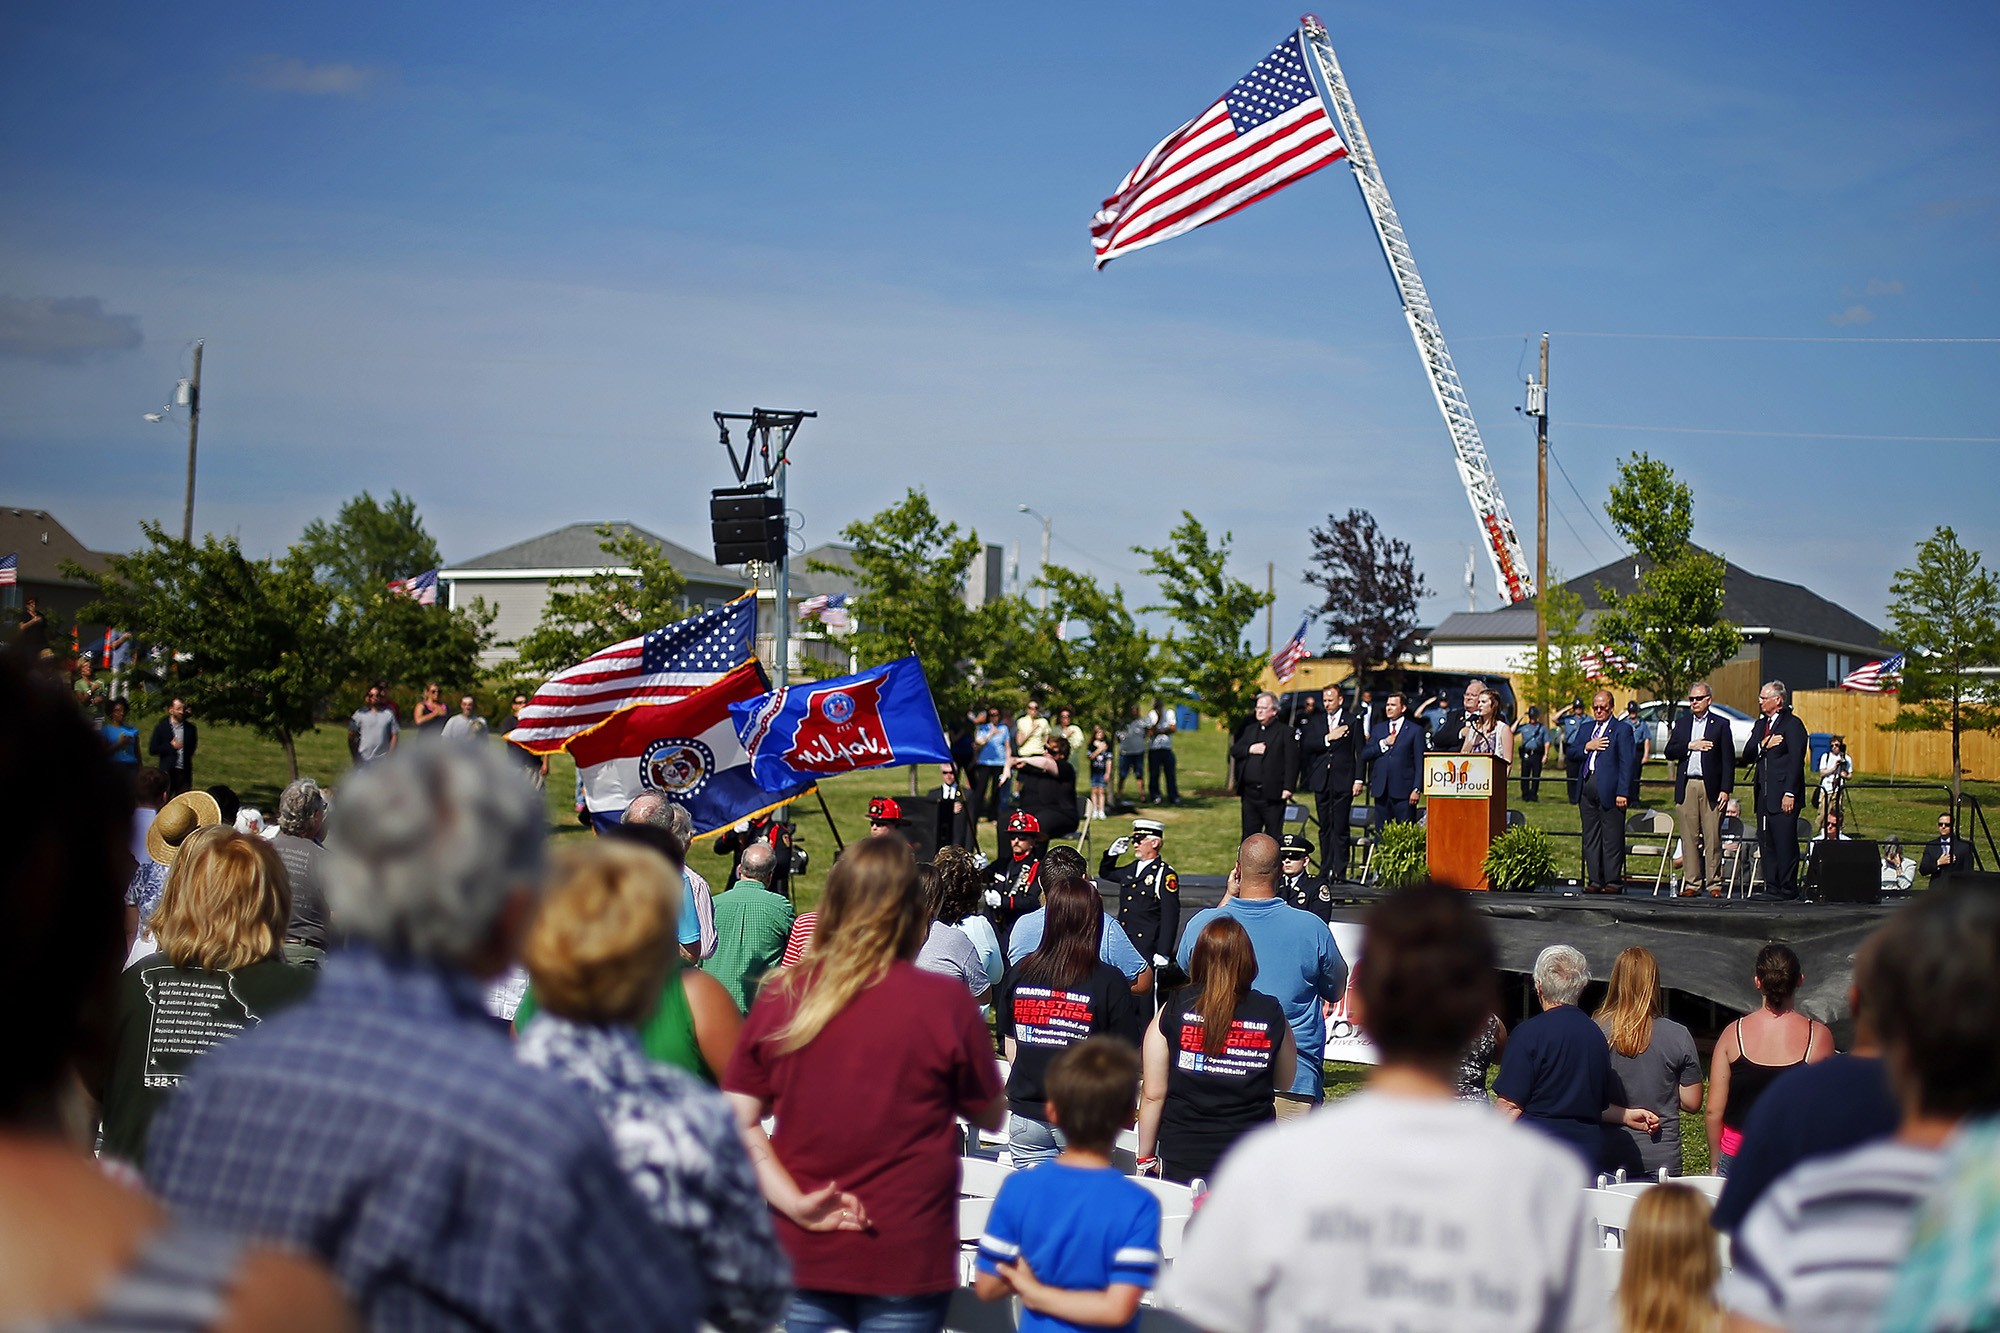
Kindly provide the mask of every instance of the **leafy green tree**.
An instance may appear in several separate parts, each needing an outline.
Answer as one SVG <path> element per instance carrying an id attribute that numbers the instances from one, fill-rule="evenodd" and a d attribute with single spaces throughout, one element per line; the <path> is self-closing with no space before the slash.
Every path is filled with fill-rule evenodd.
<path id="1" fill-rule="evenodd" d="M 852 547 L 853 570 L 815 561 L 809 567 L 817 571 L 850 574 L 861 590 L 848 601 L 854 631 L 845 641 L 864 666 L 871 666 L 915 653 L 922 664 L 944 727 L 949 735 L 978 699 L 987 646 L 1002 617 L 997 605 L 968 608 L 965 596 L 966 574 L 983 547 L 977 535 L 939 519 L 923 490 L 911 488 L 902 501 L 865 520 L 848 523 L 841 535 Z"/>
<path id="2" fill-rule="evenodd" d="M 1138 625 L 1117 584 L 1107 592 L 1089 575 L 1051 564 L 1036 583 L 1049 589 L 1049 607 L 1036 608 L 1023 598 L 1009 598 L 996 606 L 985 654 L 986 676 L 995 685 L 1006 682 L 1016 704 L 1030 697 L 1041 699 L 1050 711 L 1065 705 L 1073 710 L 1080 725 L 1100 723 L 1113 730 L 1125 720 L 1133 704 L 1141 702 L 1160 673 L 1157 640 Z"/>
<path id="3" fill-rule="evenodd" d="M 394 490 L 387 502 L 378 502 L 366 490 L 343 505 L 331 523 L 316 519 L 307 525 L 298 549 L 336 588 L 363 602 L 386 588 L 387 583 L 438 568 L 442 562 L 436 544 L 424 528 L 413 500 Z"/>
<path id="4" fill-rule="evenodd" d="M 1541 708 L 1545 719 L 1552 719 L 1559 708 L 1569 701 L 1582 696 L 1590 680 L 1582 659 L 1589 644 L 1580 626 L 1585 607 L 1581 596 L 1563 585 L 1557 572 L 1551 570 L 1548 589 L 1540 597 L 1548 627 L 1548 648 L 1537 647 L 1528 672 L 1528 702 Z"/>
<path id="5" fill-rule="evenodd" d="M 1225 532 L 1217 542 L 1187 510 L 1182 522 L 1171 531 L 1167 544 L 1157 548 L 1133 547 L 1134 553 L 1150 558 L 1144 572 L 1160 580 L 1161 604 L 1140 609 L 1168 614 L 1176 626 L 1166 637 L 1164 663 L 1170 680 L 1214 715 L 1231 724 L 1251 711 L 1264 661 L 1244 637 L 1244 630 L 1273 596 L 1225 573 L 1233 535 Z"/>
<path id="6" fill-rule="evenodd" d="M 448 691 L 465 689 L 481 677 L 479 655 L 492 643 L 495 612 L 480 599 L 465 609 L 420 605 L 412 598 L 382 590 L 364 601 L 342 597 L 340 610 L 360 678 L 418 685 L 432 681 L 441 682 Z"/>
<path id="7" fill-rule="evenodd" d="M 1596 620 L 1593 633 L 1625 663 L 1609 671 L 1620 683 L 1650 691 L 1658 698 L 1678 702 L 1687 686 L 1733 656 L 1741 644 L 1740 628 L 1723 616 L 1725 561 L 1691 544 L 1692 489 L 1675 478 L 1670 467 L 1638 452 L 1620 465 L 1620 479 L 1611 489 L 1607 510 L 1619 534 L 1646 564 L 1631 594 L 1597 586 L 1605 607 Z"/>
<path id="8" fill-rule="evenodd" d="M 1951 784 L 1955 806 L 1959 800 L 1961 781 L 1961 738 L 1964 731 L 2000 729 L 2000 684 L 1992 675 L 1973 675 L 1973 668 L 2000 665 L 2000 582 L 1983 565 L 1981 554 L 1962 547 L 1953 528 L 1941 527 L 1918 546 L 1915 566 L 1897 571 L 1891 590 L 1892 642 L 1906 654 L 1898 692 L 1899 715 L 1884 729 L 1950 732 L 1952 744 Z"/>
<path id="9" fill-rule="evenodd" d="M 579 578 L 552 583 L 542 619 L 535 629 L 516 642 L 516 672 L 546 678 L 616 643 L 687 617 L 686 580 L 654 544 L 628 527 L 598 526 L 606 569 Z"/>
<path id="10" fill-rule="evenodd" d="M 182 658 L 176 691 L 200 717 L 247 726 L 284 747 L 293 778 L 298 774 L 294 738 L 314 728 L 316 708 L 354 669 L 345 633 L 336 616 L 335 590 L 318 576 L 314 561 L 298 547 L 277 561 L 245 558 L 234 538 L 207 535 L 199 546 L 169 536 L 155 523 L 142 525 L 149 546 L 129 555 L 113 556 L 101 572 L 66 563 L 65 576 L 93 585 L 93 599 L 81 612 L 81 618 L 128 627 L 145 641 L 171 646 Z"/>

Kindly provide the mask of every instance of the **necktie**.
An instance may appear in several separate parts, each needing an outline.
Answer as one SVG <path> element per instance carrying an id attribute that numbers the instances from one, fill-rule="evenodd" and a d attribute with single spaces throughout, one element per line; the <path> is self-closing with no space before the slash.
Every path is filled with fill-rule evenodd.
<path id="1" fill-rule="evenodd" d="M 1602 751 L 1592 751 L 1586 770 L 1586 774 L 1594 774 L 1597 760 Z M 1593 739 L 1601 739 L 1605 735 L 1606 723 L 1598 723 L 1593 732 Z"/>

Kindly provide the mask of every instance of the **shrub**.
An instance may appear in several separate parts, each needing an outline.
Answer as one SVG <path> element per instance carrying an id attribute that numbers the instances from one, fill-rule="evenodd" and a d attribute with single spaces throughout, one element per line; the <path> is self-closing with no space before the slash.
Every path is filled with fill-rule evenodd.
<path id="1" fill-rule="evenodd" d="M 1378 836 L 1378 843 L 1372 863 L 1372 870 L 1382 887 L 1395 888 L 1423 880 L 1428 876 L 1427 833 L 1423 825 L 1413 823 L 1392 822 L 1381 827 Z"/>
<path id="2" fill-rule="evenodd" d="M 1491 843 L 1482 864 L 1482 870 L 1493 890 L 1530 891 L 1555 879 L 1556 861 L 1551 842 L 1543 830 L 1534 826 L 1520 825 L 1506 829 Z"/>

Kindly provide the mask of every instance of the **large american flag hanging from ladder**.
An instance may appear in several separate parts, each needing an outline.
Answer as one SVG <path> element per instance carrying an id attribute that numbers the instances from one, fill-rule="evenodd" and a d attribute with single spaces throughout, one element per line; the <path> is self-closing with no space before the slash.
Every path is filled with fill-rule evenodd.
<path id="1" fill-rule="evenodd" d="M 1207 110 L 1160 142 L 1122 182 L 1096 215 L 1091 229 L 1098 268 L 1122 254 L 1157 243 L 1226 216 L 1343 157 L 1347 153 L 1310 76 L 1299 34 L 1295 32 Z"/>

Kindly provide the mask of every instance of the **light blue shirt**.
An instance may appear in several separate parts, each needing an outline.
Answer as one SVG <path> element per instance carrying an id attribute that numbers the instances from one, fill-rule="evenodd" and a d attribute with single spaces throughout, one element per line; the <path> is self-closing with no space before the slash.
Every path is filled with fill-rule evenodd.
<path id="1" fill-rule="evenodd" d="M 1011 731 L 1005 724 L 996 723 L 989 725 L 983 724 L 976 729 L 975 736 L 981 745 L 976 762 L 981 765 L 1000 766 L 1007 762 Z"/>
<path id="2" fill-rule="evenodd" d="M 1178 961 L 1184 971 L 1189 970 L 1194 945 L 1206 924 L 1220 913 L 1238 920 L 1250 937 L 1259 967 L 1251 987 L 1278 1000 L 1293 1031 L 1300 1056 L 1291 1093 L 1321 1101 L 1326 1030 L 1320 1001 L 1339 1003 L 1344 993 L 1349 969 L 1324 921 L 1279 899 L 1248 900 L 1237 898 L 1195 914 L 1182 933 Z"/>
<path id="3" fill-rule="evenodd" d="M 1147 965 L 1116 921 L 1107 914 L 1103 914 L 1099 956 L 1102 961 L 1116 968 L 1129 980 L 1135 980 Z M 1007 952 L 1010 962 L 1017 966 L 1042 944 L 1046 909 L 1038 908 L 1019 919 L 1012 928 L 1008 942 Z"/>

